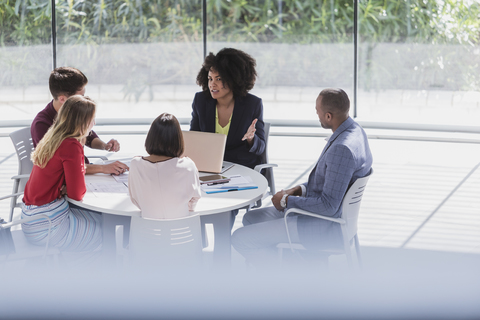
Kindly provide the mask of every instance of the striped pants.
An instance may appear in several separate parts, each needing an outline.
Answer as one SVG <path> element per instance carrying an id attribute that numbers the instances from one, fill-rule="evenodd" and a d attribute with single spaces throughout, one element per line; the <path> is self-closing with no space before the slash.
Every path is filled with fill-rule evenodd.
<path id="1" fill-rule="evenodd" d="M 96 249 L 102 242 L 102 230 L 101 225 L 102 219 L 100 214 L 90 211 L 77 208 L 70 208 L 68 202 L 63 198 L 41 206 L 27 205 L 22 205 L 22 218 L 34 216 L 37 214 L 45 214 L 51 218 L 51 226 L 50 245 L 58 247 L 62 250 L 69 251 L 90 251 Z M 33 244 L 38 245 L 45 245 L 48 233 L 49 224 L 47 220 L 43 218 L 26 223 L 22 223 L 22 229 L 28 241 Z"/>

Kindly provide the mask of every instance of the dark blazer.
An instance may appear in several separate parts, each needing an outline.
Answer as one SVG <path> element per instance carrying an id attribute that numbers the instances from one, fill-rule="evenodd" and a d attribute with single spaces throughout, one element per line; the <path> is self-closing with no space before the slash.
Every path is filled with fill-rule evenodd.
<path id="1" fill-rule="evenodd" d="M 224 160 L 243 165 L 252 168 L 256 165 L 261 163 L 261 155 L 265 149 L 265 138 L 263 116 L 263 107 L 261 99 L 248 93 L 245 97 L 241 97 L 235 98 L 235 103 L 225 149 Z M 197 92 L 192 105 L 192 119 L 190 125 L 190 131 L 215 132 L 216 100 L 212 98 L 208 92 Z M 254 119 L 258 119 L 256 126 L 256 131 L 252 147 L 250 148 L 246 140 L 241 140 Z"/>

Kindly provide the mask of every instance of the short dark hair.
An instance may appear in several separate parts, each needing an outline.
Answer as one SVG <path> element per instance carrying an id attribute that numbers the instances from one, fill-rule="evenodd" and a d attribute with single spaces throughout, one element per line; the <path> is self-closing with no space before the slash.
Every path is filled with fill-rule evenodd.
<path id="1" fill-rule="evenodd" d="M 229 89 L 233 92 L 234 97 L 245 96 L 254 86 L 257 74 L 255 69 L 256 65 L 255 59 L 248 54 L 240 50 L 232 48 L 223 48 L 215 56 L 211 51 L 205 59 L 196 79 L 197 84 L 202 87 L 203 92 L 209 92 L 208 83 L 208 72 L 211 70 L 218 72 L 224 85 L 226 84 Z"/>
<path id="2" fill-rule="evenodd" d="M 88 82 L 87 77 L 79 70 L 75 68 L 71 67 L 58 67 L 53 70 L 50 75 L 49 80 L 49 85 L 50 91 L 55 100 L 61 95 L 67 96 L 67 98 L 74 95 L 85 86 Z"/>
<path id="3" fill-rule="evenodd" d="M 145 147 L 148 154 L 153 155 L 161 155 L 171 157 L 180 157 L 184 151 L 184 143 L 182 131 L 179 123 L 177 119 L 173 114 L 163 113 L 154 120 L 150 128 L 145 141 Z"/>
<path id="4" fill-rule="evenodd" d="M 319 95 L 322 97 L 321 104 L 324 111 L 336 114 L 348 115 L 350 106 L 350 101 L 345 91 L 339 88 L 328 88 L 321 91 Z"/>

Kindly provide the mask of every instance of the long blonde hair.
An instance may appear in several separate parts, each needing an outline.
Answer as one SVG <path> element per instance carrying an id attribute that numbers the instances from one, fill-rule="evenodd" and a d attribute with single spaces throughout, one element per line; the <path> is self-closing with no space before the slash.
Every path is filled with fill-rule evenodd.
<path id="1" fill-rule="evenodd" d="M 56 121 L 49 129 L 40 141 L 31 156 L 32 162 L 39 167 L 44 168 L 55 153 L 63 141 L 67 138 L 74 138 L 81 142 L 89 134 L 88 127 L 95 115 L 96 107 L 96 103 L 90 98 L 79 95 L 75 95 L 68 98 L 58 113 Z"/>

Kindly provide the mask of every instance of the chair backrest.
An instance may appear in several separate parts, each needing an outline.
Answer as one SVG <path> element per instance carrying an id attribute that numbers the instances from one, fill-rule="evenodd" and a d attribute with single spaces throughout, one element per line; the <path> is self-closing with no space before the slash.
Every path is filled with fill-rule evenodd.
<path id="1" fill-rule="evenodd" d="M 342 217 L 346 222 L 346 227 L 348 239 L 350 240 L 354 237 L 357 232 L 358 219 L 362 198 L 368 181 L 370 177 L 373 173 L 373 169 L 371 169 L 370 174 L 362 178 L 357 179 L 350 187 L 344 197 L 342 204 Z"/>
<path id="2" fill-rule="evenodd" d="M 268 162 L 268 144 L 270 127 L 270 123 L 264 122 L 265 145 L 265 149 L 261 156 L 261 163 L 263 164 L 267 164 Z M 274 180 L 273 171 L 270 167 L 269 169 L 264 170 L 262 174 L 264 175 L 268 182 L 272 195 L 275 194 L 275 184 Z"/>
<path id="3" fill-rule="evenodd" d="M 33 164 L 30 158 L 30 156 L 34 148 L 31 136 L 30 127 L 29 126 L 16 131 L 9 134 L 16 151 L 19 163 L 18 168 L 18 175 L 25 174 L 30 174 L 33 168 Z M 24 185 L 26 182 L 26 180 L 22 180 L 19 190 L 15 192 L 20 192 L 24 190 Z"/>
<path id="4" fill-rule="evenodd" d="M 201 224 L 199 215 L 194 215 L 188 217 L 169 220 L 161 220 L 147 219 L 139 217 L 132 217 L 130 229 L 129 252 L 129 259 L 132 264 L 138 265 L 147 263 L 150 267 L 154 267 L 160 264 L 165 267 L 173 267 L 183 263 L 192 264 L 200 263 L 202 251 Z"/>
<path id="5" fill-rule="evenodd" d="M 44 255 L 43 258 L 50 254 L 58 254 L 59 250 L 56 248 L 52 250 L 49 249 L 49 245 L 51 237 L 52 222 L 49 216 L 42 213 L 41 213 L 28 217 L 24 217 L 15 221 L 7 222 L 0 218 L 0 257 L 5 256 L 5 259 L 0 259 L 5 261 L 10 260 L 26 259 Z M 12 227 L 28 222 L 41 220 L 46 218 L 48 226 L 48 232 L 46 238 L 45 247 L 44 249 L 40 246 L 30 244 L 22 230 L 11 231 Z M 14 194 L 0 197 L 0 200 L 3 200 L 16 197 Z"/>
<path id="6" fill-rule="evenodd" d="M 266 122 L 264 122 L 264 126 L 265 144 L 265 149 L 263 153 L 261 154 L 261 158 L 262 164 L 268 163 L 268 151 L 267 153 L 268 147 L 268 143 L 270 127 L 270 123 Z"/>

